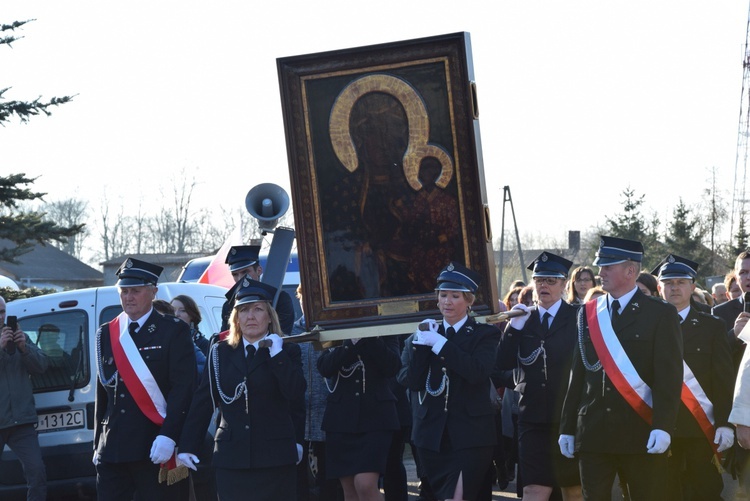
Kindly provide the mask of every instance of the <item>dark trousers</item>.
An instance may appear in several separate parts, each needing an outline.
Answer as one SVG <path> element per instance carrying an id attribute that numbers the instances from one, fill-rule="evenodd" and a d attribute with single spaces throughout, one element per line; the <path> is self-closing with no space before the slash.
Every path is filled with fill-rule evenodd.
<path id="1" fill-rule="evenodd" d="M 627 480 L 630 494 L 633 500 L 644 501 L 664 501 L 667 497 L 667 454 L 619 454 L 579 453 L 579 464 L 584 500 L 589 501 L 598 501 L 611 499 L 613 484 L 616 474 Z"/>
<path id="2" fill-rule="evenodd" d="M 705 437 L 697 437 L 693 438 L 675 438 L 671 444 L 672 455 L 669 459 L 669 499 L 677 501 L 689 500 L 712 501 L 720 501 L 723 488 L 723 480 L 716 466 L 712 463 L 713 451 Z"/>
<path id="3" fill-rule="evenodd" d="M 158 479 L 160 466 L 152 463 L 149 459 L 135 462 L 117 463 L 103 462 L 96 466 L 97 474 L 96 483 L 98 501 L 131 501 L 134 497 L 139 501 L 179 501 L 188 499 L 189 493 L 189 482 L 185 480 L 180 481 L 170 486 L 165 482 L 159 484 Z"/>
<path id="4" fill-rule="evenodd" d="M 47 492 L 46 481 L 46 470 L 43 462 L 36 429 L 32 423 L 5 428 L 0 430 L 0 455 L 6 444 L 17 456 L 22 466 L 27 485 L 27 501 L 45 501 Z"/>
<path id="5" fill-rule="evenodd" d="M 385 493 L 385 501 L 408 501 L 407 475 L 403 460 L 403 456 L 405 448 L 405 439 L 411 435 L 411 428 L 403 428 L 394 432 L 392 442 L 388 454 L 385 473 L 383 479 L 383 486 Z"/>

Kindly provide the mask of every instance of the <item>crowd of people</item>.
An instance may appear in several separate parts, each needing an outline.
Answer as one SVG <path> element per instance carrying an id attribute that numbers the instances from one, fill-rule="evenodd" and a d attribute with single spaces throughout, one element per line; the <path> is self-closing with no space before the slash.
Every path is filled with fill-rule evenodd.
<path id="1" fill-rule="evenodd" d="M 208 338 L 198 330 L 202 314 L 191 297 L 177 296 L 169 303 L 155 299 L 162 267 L 128 257 L 116 274 L 123 312 L 96 333 L 97 380 L 94 455 L 98 500 L 195 499 L 192 472 L 202 463 L 211 465 L 213 497 L 223 500 L 241 499 L 347 501 L 406 501 L 409 495 L 402 456 L 409 446 L 420 481 L 419 500 L 491 500 L 493 484 L 505 489 L 515 478 L 518 497 L 528 500 L 610 500 L 616 481 L 625 500 L 721 500 L 724 470 L 739 479 L 739 489 L 750 494 L 750 360 L 745 344 L 750 338 L 750 312 L 743 293 L 750 292 L 750 250 L 740 254 L 726 280 L 707 291 L 696 286 L 699 264 L 671 253 L 652 271 L 641 270 L 644 249 L 638 241 L 603 236 L 592 267 L 579 265 L 546 250 L 531 262 L 532 283 L 512 283 L 499 308 L 507 313 L 489 322 L 478 321 L 471 311 L 482 275 L 458 262 L 450 262 L 435 279 L 435 299 L 441 318 L 423 320 L 412 335 L 353 338 L 327 350 L 315 351 L 310 344 L 285 342 L 287 335 L 307 332 L 304 314 L 295 320 L 290 298 L 280 301 L 277 288 L 262 282 L 257 246 L 233 246 L 226 261 L 237 283 L 228 293 L 224 310 L 227 329 Z M 44 370 L 46 359 L 17 325 L 6 325 L 1 300 L 0 369 L 21 406 L 0 400 L 0 442 L 18 450 L 29 485 L 29 499 L 45 498 L 45 473 L 33 427 L 35 416 L 29 374 Z M 211 423 L 216 427 L 210 454 L 203 443 Z"/>

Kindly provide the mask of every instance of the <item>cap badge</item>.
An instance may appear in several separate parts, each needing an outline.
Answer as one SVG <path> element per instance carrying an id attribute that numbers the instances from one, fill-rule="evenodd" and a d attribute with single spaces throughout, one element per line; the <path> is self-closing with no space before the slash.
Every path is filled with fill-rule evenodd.
<path id="1" fill-rule="evenodd" d="M 676 261 L 673 255 L 670 254 L 667 259 L 667 262 L 670 263 L 675 263 Z"/>
<path id="2" fill-rule="evenodd" d="M 133 266 L 132 260 L 129 258 L 128 258 L 124 266 L 124 268 L 129 269 L 127 268 L 132 268 Z"/>
<path id="3" fill-rule="evenodd" d="M 233 248 L 230 250 L 230 254 L 232 255 L 236 255 L 237 251 L 237 249 Z"/>
<path id="4" fill-rule="evenodd" d="M 242 283 L 242 287 L 246 287 L 250 286 L 250 283 L 247 277 L 245 277 Z"/>
<path id="5" fill-rule="evenodd" d="M 448 272 L 449 271 L 453 271 L 455 269 L 453 263 L 450 263 L 448 267 L 446 268 Z"/>
<path id="6" fill-rule="evenodd" d="M 602 247 L 606 244 L 605 243 L 603 238 L 600 238 L 600 242 L 599 243 L 600 247 Z"/>
<path id="7" fill-rule="evenodd" d="M 547 262 L 548 261 L 548 257 L 546 253 L 543 253 L 541 257 L 541 261 L 543 262 Z"/>

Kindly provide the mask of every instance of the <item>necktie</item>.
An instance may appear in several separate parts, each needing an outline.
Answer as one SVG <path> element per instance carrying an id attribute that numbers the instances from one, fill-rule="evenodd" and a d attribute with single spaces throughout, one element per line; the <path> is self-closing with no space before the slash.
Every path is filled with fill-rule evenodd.
<path id="1" fill-rule="evenodd" d="M 139 325 L 137 322 L 131 322 L 128 327 L 130 335 L 133 336 L 135 335 Z"/>
<path id="2" fill-rule="evenodd" d="M 451 326 L 447 328 L 446 333 L 446 338 L 450 340 L 455 334 L 456 333 L 455 329 Z"/>
<path id="3" fill-rule="evenodd" d="M 612 323 L 613 323 L 619 319 L 620 314 L 619 312 L 620 308 L 620 304 L 618 300 L 614 300 L 611 304 L 610 309 L 611 307 L 611 317 Z"/>
<path id="4" fill-rule="evenodd" d="M 256 351 L 256 349 L 253 345 L 249 344 L 246 348 L 247 355 L 246 358 L 246 364 L 248 371 L 251 363 Z"/>
<path id="5" fill-rule="evenodd" d="M 541 320 L 541 330 L 543 335 L 546 335 L 549 331 L 549 320 L 551 316 L 550 312 L 545 312 Z"/>

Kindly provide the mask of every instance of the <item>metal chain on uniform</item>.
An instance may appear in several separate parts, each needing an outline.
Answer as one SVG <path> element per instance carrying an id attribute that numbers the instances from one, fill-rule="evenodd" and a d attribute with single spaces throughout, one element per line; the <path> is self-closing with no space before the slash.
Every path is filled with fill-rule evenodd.
<path id="1" fill-rule="evenodd" d="M 422 405 L 427 394 L 429 394 L 434 397 L 438 397 L 445 391 L 445 400 L 444 411 L 447 412 L 450 382 L 446 367 L 441 368 L 443 373 L 440 385 L 437 389 L 432 389 L 430 382 L 431 378 L 431 365 L 428 369 L 425 385 L 425 394 L 418 392 L 419 403 Z"/>
<path id="2" fill-rule="evenodd" d="M 106 387 L 117 387 L 117 379 L 119 372 L 116 368 L 110 379 L 105 381 L 103 378 L 103 366 L 101 352 L 101 329 L 98 329 L 96 335 L 96 355 L 99 375 L 99 379 L 102 385 Z"/>
<path id="3" fill-rule="evenodd" d="M 336 381 L 332 390 L 330 386 L 327 378 L 324 378 L 324 381 L 328 390 L 331 394 L 335 392 L 337 388 L 339 381 L 340 377 L 347 378 L 351 377 L 358 368 L 361 368 L 362 374 L 362 393 L 365 393 L 365 376 L 365 363 L 361 360 L 361 356 L 357 354 L 358 361 L 351 365 L 347 367 L 341 368 L 338 372 L 336 376 Z"/>
<path id="4" fill-rule="evenodd" d="M 578 343 L 581 356 L 582 362 L 586 370 L 593 372 L 602 371 L 602 396 L 605 396 L 606 380 L 606 373 L 602 365 L 601 360 L 597 360 L 597 362 L 593 364 L 589 362 L 586 356 L 583 338 L 584 338 L 583 331 L 583 321 L 585 306 L 579 307 L 578 316 Z"/>
<path id="5" fill-rule="evenodd" d="M 519 348 L 517 356 L 519 363 L 525 366 L 529 366 L 535 363 L 541 353 L 543 360 L 543 371 L 545 376 L 545 380 L 547 380 L 547 357 L 546 350 L 544 347 L 544 340 L 540 340 L 540 347 L 534 350 L 530 355 L 526 357 L 522 357 L 520 353 L 520 348 Z"/>
<path id="6" fill-rule="evenodd" d="M 247 380 L 246 376 L 234 389 L 234 396 L 231 397 L 224 392 L 220 384 L 219 359 L 217 347 L 219 343 L 215 343 L 211 347 L 209 355 L 212 363 L 209 365 L 208 370 L 213 369 L 215 386 L 223 403 L 228 405 L 233 403 L 244 395 L 245 399 L 245 411 L 247 415 L 249 412 L 249 406 L 247 384 Z M 211 389 L 211 397 L 214 408 L 216 408 L 216 403 L 212 387 Z"/>

